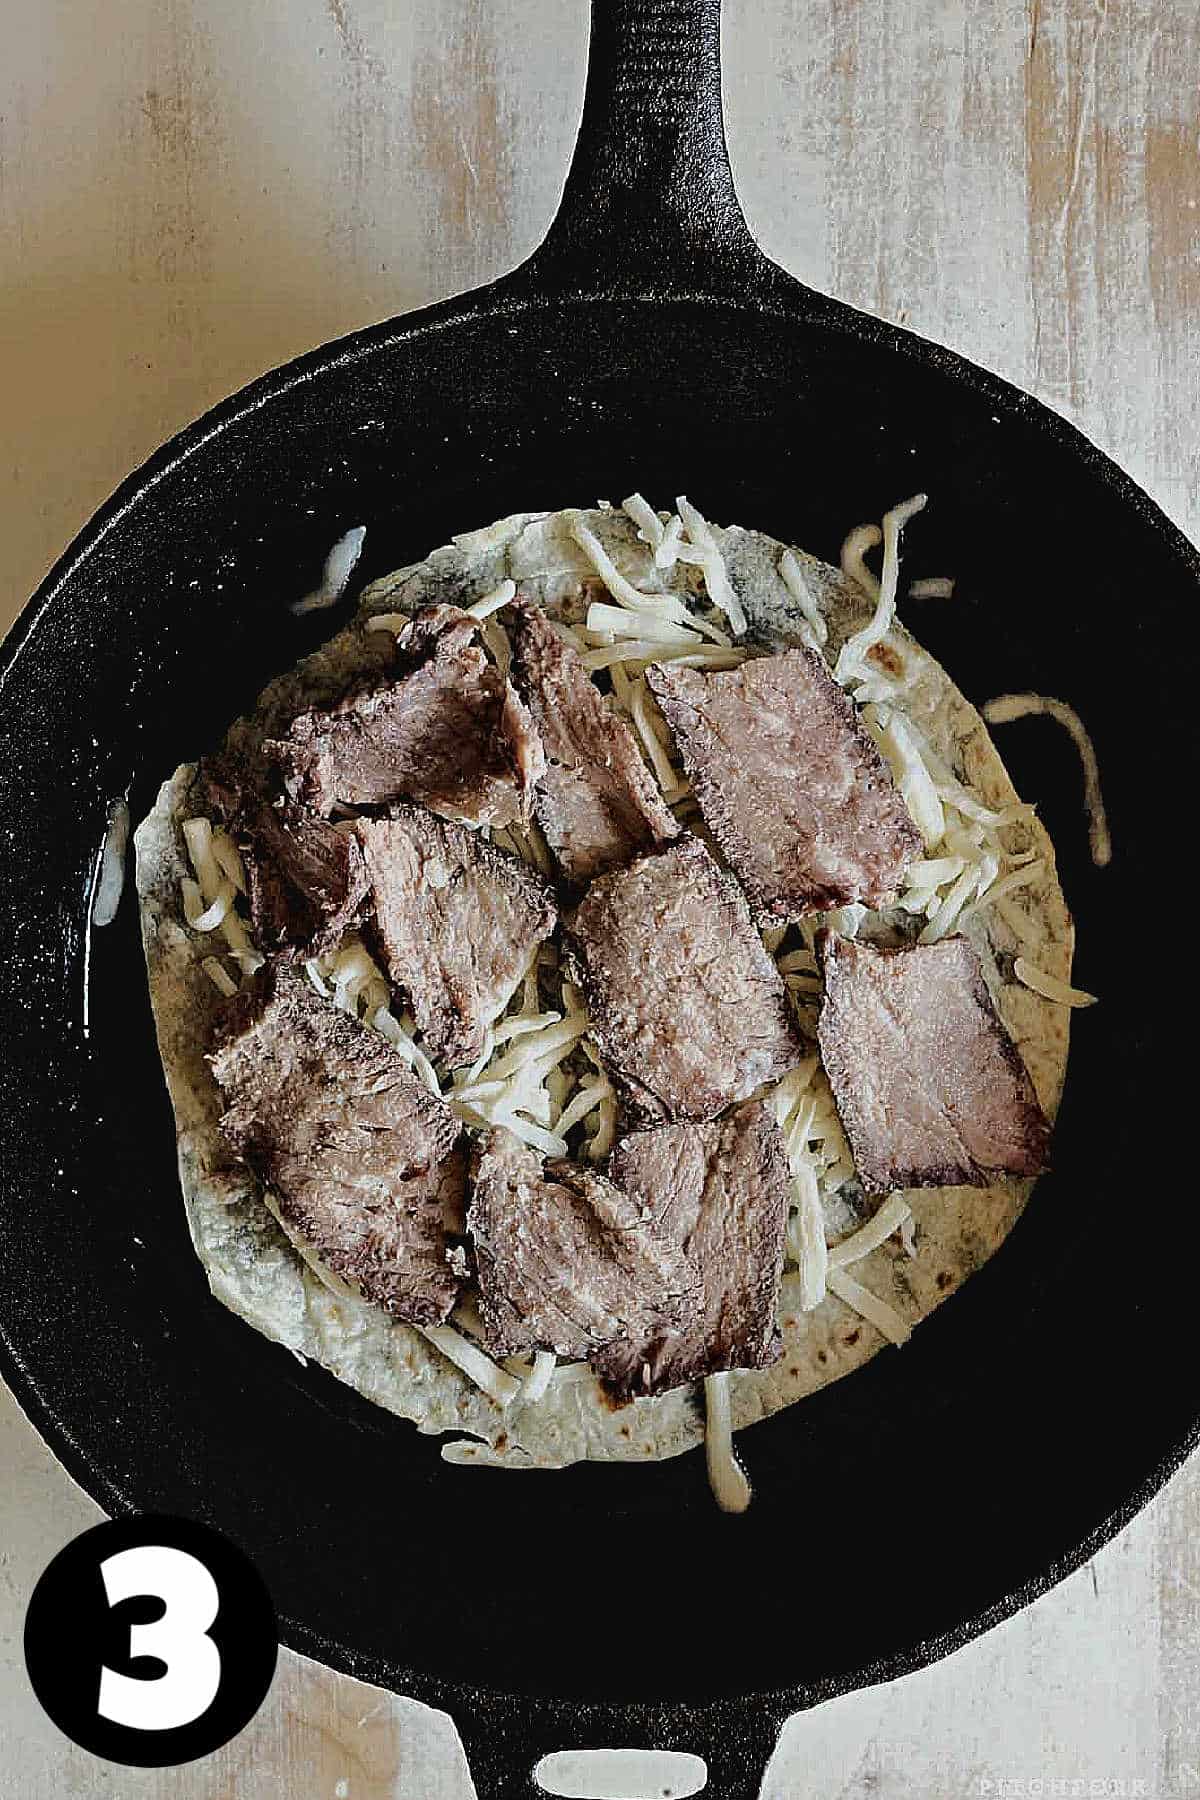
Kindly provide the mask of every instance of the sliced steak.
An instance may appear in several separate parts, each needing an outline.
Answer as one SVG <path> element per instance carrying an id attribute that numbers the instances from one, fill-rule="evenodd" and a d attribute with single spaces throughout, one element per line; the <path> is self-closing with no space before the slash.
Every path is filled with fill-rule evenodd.
<path id="1" fill-rule="evenodd" d="M 1024 1064 L 993 1004 L 974 948 L 960 935 L 931 944 L 889 950 L 824 932 L 818 941 L 826 980 L 818 1031 L 821 1054 L 861 1182 L 868 1192 L 880 1196 L 900 1187 L 985 1185 L 1002 1174 L 1032 1176 L 1045 1167 L 1050 1131 Z"/>
<path id="2" fill-rule="evenodd" d="M 335 945 L 361 914 L 367 895 L 367 876 L 360 847 L 350 828 L 329 821 L 279 795 L 272 797 L 265 786 L 266 770 L 253 771 L 239 756 L 225 755 L 209 761 L 202 770 L 197 803 L 226 826 L 239 849 L 245 871 L 253 934 L 258 945 L 267 953 L 314 956 Z"/>
<path id="3" fill-rule="evenodd" d="M 922 839 L 878 749 L 819 654 L 803 647 L 720 671 L 705 671 L 668 664 L 649 667 L 646 679 L 670 726 L 705 820 L 746 891 L 760 924 L 779 922 L 857 901 L 876 909 L 894 900 L 906 867 L 922 854 Z"/>
<path id="4" fill-rule="evenodd" d="M 750 1101 L 708 1124 L 676 1124 L 633 1134 L 618 1144 L 609 1162 L 609 1176 L 661 1230 L 680 1246 L 699 1285 L 698 1304 L 689 1308 L 681 1325 L 665 1333 L 616 1342 L 592 1357 L 593 1365 L 621 1397 L 658 1393 L 722 1370 L 766 1367 L 778 1359 L 782 1346 L 776 1323 L 789 1202 L 788 1167 L 784 1143 L 773 1113 L 762 1101 Z"/>
<path id="5" fill-rule="evenodd" d="M 593 1034 L 634 1121 L 649 1125 L 677 1119 L 705 1120 L 783 1074 L 801 1059 L 802 1045 L 781 977 L 752 924 L 746 902 L 733 880 L 718 869 L 701 841 L 687 835 L 678 842 L 594 881 L 569 924 L 569 963 L 587 998 Z"/>
<path id="6" fill-rule="evenodd" d="M 282 1218 L 316 1253 L 321 1262 L 399 1320 L 425 1325 L 444 1321 L 458 1296 L 463 1249 L 450 1241 L 463 1230 L 466 1168 L 455 1119 L 384 1039 L 320 998 L 291 966 L 278 960 L 265 966 L 232 1003 L 211 1067 L 227 1101 L 220 1132 L 273 1193 Z"/>
<path id="7" fill-rule="evenodd" d="M 395 678 L 355 689 L 332 707 L 301 712 L 282 739 L 266 741 L 263 749 L 278 763 L 288 795 L 327 816 L 334 808 L 384 804 L 400 797 L 416 800 L 445 817 L 501 827 L 528 818 L 533 788 L 543 768 L 541 745 L 529 714 L 503 675 L 487 659 L 476 641 L 479 622 L 454 607 L 440 606 L 414 619 L 399 643 L 400 671 Z"/>
<path id="8" fill-rule="evenodd" d="M 508 1132 L 495 1130 L 477 1156 L 467 1224 L 474 1244 L 485 1347 L 497 1357 L 541 1349 L 578 1360 L 617 1340 L 642 1338 L 674 1325 L 695 1288 L 680 1248 L 648 1222 L 642 1209 L 603 1176 L 566 1160 L 545 1163 Z"/>
<path id="9" fill-rule="evenodd" d="M 534 871 L 464 826 L 439 820 L 422 808 L 398 802 L 385 818 L 356 820 L 354 828 L 364 856 L 372 890 L 374 940 L 392 981 L 405 992 L 429 1053 L 453 1066 L 474 1061 L 484 1047 L 486 1023 L 498 1014 L 520 980 L 537 945 L 553 931 L 558 916 L 551 889 Z"/>
<path id="10" fill-rule="evenodd" d="M 541 610 L 527 603 L 514 608 L 510 616 L 513 647 L 512 676 L 538 724 L 547 763 L 533 802 L 536 817 L 566 879 L 580 884 L 628 860 L 633 854 L 674 838 L 679 831 L 625 721 L 616 716 L 589 676 L 576 652 L 560 638 Z"/>

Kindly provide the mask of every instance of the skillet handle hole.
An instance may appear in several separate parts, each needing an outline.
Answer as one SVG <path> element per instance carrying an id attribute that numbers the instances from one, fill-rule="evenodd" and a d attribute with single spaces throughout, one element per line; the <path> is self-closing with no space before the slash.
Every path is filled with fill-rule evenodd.
<path id="1" fill-rule="evenodd" d="M 543 1757 L 533 1771 L 537 1789 L 560 1800 L 684 1800 L 707 1791 L 708 1775 L 706 1765 L 699 1756 L 681 1752 L 622 1749 L 595 1749 L 557 1752 Z"/>

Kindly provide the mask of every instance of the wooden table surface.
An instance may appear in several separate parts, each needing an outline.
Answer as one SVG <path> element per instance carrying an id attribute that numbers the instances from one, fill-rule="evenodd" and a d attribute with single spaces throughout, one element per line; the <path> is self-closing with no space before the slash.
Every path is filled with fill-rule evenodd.
<path id="1" fill-rule="evenodd" d="M 0 0 L 0 376 L 5 435 L 0 470 L 0 630 L 91 510 L 166 434 L 262 370 L 343 331 L 473 284 L 514 265 L 537 241 L 554 209 L 579 114 L 588 26 L 580 0 Z M 726 0 L 726 95 L 732 154 L 745 209 L 765 249 L 806 282 L 961 349 L 1061 409 L 1122 463 L 1195 539 L 1200 531 L 1198 307 L 1200 303 L 1200 12 L 1190 0 Z M 800 1717 L 789 1725 L 764 1790 L 774 1797 L 1108 1794 L 1200 1797 L 1200 1464 L 1193 1460 L 1141 1517 L 1084 1569 L 1026 1612 L 936 1667 Z M 445 1718 L 284 1653 L 273 1693 L 245 1734 L 207 1762 L 159 1773 L 110 1768 L 68 1745 L 36 1708 L 20 1662 L 20 1625 L 31 1584 L 54 1551 L 96 1517 L 0 1389 L 0 1798 L 119 1797 L 457 1800 L 472 1793 L 454 1731 Z M 1029 1505 L 1055 1470 L 1029 1468 Z"/>

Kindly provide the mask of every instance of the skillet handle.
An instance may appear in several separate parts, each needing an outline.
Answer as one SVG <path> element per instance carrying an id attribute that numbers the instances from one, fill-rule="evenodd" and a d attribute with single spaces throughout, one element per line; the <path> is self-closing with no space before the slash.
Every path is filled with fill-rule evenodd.
<path id="1" fill-rule="evenodd" d="M 628 1749 L 688 1752 L 703 1759 L 708 1771 L 703 1800 L 760 1800 L 766 1769 L 778 1740 L 783 1716 L 756 1699 L 735 1699 L 708 1707 L 632 1706 L 536 1702 L 503 1695 L 475 1695 L 476 1705 L 453 1709 L 479 1800 L 546 1800 L 546 1791 L 534 1780 L 534 1770 L 544 1756 L 561 1750 Z"/>
<path id="2" fill-rule="evenodd" d="M 735 191 L 724 131 L 720 67 L 721 0 L 592 0 L 590 53 L 582 123 L 560 208 L 545 240 L 517 275 L 527 285 L 567 291 L 711 292 L 715 288 L 741 289 L 748 278 L 773 268 L 751 237 Z"/>

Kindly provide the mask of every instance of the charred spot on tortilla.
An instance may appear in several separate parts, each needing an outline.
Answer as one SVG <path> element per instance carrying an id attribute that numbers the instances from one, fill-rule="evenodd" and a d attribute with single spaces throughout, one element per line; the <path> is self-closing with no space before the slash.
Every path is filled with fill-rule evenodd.
<path id="1" fill-rule="evenodd" d="M 366 900 L 368 882 L 360 847 L 350 829 L 269 791 L 267 770 L 255 769 L 246 757 L 227 751 L 206 761 L 197 783 L 198 805 L 223 820 L 240 852 L 245 873 L 253 933 L 264 950 L 312 957 L 337 943 L 359 918 Z"/>
<path id="2" fill-rule="evenodd" d="M 226 1101 L 220 1133 L 274 1195 L 281 1216 L 328 1268 L 396 1319 L 425 1326 L 444 1322 L 458 1297 L 463 1259 L 452 1241 L 463 1234 L 466 1166 L 456 1120 L 384 1039 L 317 996 L 303 976 L 278 959 L 265 965 L 229 1005 L 210 1064 Z"/>
<path id="3" fill-rule="evenodd" d="M 385 818 L 358 818 L 352 828 L 362 848 L 371 889 L 371 933 L 391 981 L 406 994 L 428 1052 L 451 1067 L 474 1061 L 484 1047 L 486 1024 L 500 1013 L 525 972 L 538 945 L 554 930 L 558 911 L 549 885 L 526 865 L 459 824 L 440 820 L 421 807 L 397 802 Z"/>
<path id="4" fill-rule="evenodd" d="M 533 790 L 543 771 L 542 747 L 530 715 L 513 689 L 475 641 L 480 622 L 455 608 L 443 605 L 419 616 L 408 626 L 398 645 L 400 670 L 393 678 L 356 687 L 331 706 L 299 712 L 281 738 L 265 742 L 264 751 L 276 761 L 288 796 L 326 816 L 336 808 L 382 805 L 401 797 L 416 800 L 445 817 L 477 825 L 501 827 L 528 819 Z"/>
<path id="5" fill-rule="evenodd" d="M 767 1367 L 779 1360 L 783 1342 L 776 1325 L 789 1203 L 787 1152 L 773 1112 L 760 1101 L 747 1101 L 712 1123 L 669 1125 L 632 1134 L 617 1144 L 609 1163 L 609 1176 L 662 1232 L 679 1245 L 698 1284 L 697 1298 L 674 1329 L 652 1338 L 618 1340 L 593 1358 L 593 1365 L 621 1397 L 659 1393 L 723 1370 Z"/>
<path id="6" fill-rule="evenodd" d="M 804 1051 L 780 972 L 755 931 L 744 896 L 699 840 L 686 834 L 676 842 L 595 880 L 567 925 L 571 961 L 587 1000 L 593 1035 L 634 1122 L 648 1125 L 674 1120 L 706 1120 L 793 1068 Z"/>
<path id="7" fill-rule="evenodd" d="M 468 1227 L 475 1251 L 484 1346 L 498 1358 L 537 1349 L 580 1360 L 618 1339 L 640 1338 L 675 1324 L 695 1284 L 681 1250 L 646 1218 L 644 1210 L 601 1174 L 565 1160 L 545 1162 L 505 1130 L 494 1130 L 475 1155 Z"/>
<path id="8" fill-rule="evenodd" d="M 878 749 L 820 655 L 808 648 L 794 648 L 723 670 L 694 669 L 667 663 L 649 667 L 646 679 L 670 727 L 708 827 L 744 887 L 759 924 L 776 923 L 858 902 L 877 910 L 894 900 L 907 866 L 922 855 L 922 839 Z"/>
<path id="9" fill-rule="evenodd" d="M 1034 1176 L 1046 1166 L 1050 1129 L 1029 1075 L 988 991 L 977 952 L 962 935 L 892 950 L 822 932 L 818 941 L 826 985 L 817 1033 L 821 1054 L 859 1176 L 868 1192 L 878 1195 L 909 1187 L 985 1186 L 999 1175 Z"/>
<path id="10" fill-rule="evenodd" d="M 610 708 L 572 647 L 563 641 L 540 609 L 524 602 L 512 610 L 513 678 L 538 725 L 547 764 L 533 799 L 537 820 L 566 879 L 581 884 L 620 864 L 638 852 L 676 837 L 679 829 L 639 751 L 632 730 Z"/>

